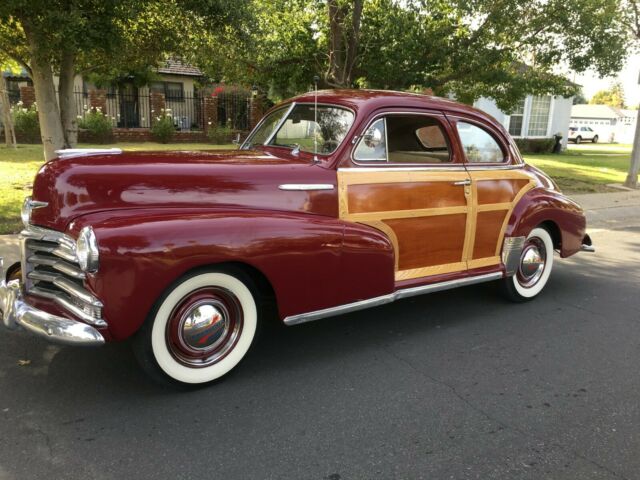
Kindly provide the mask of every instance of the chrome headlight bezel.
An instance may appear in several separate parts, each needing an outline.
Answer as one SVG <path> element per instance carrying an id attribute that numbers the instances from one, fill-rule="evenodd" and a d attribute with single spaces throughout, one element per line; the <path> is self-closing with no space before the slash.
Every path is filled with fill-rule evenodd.
<path id="1" fill-rule="evenodd" d="M 99 251 L 96 236 L 91 226 L 84 226 L 81 230 L 76 241 L 76 256 L 80 267 L 83 271 L 93 273 L 97 271 L 99 267 Z"/>

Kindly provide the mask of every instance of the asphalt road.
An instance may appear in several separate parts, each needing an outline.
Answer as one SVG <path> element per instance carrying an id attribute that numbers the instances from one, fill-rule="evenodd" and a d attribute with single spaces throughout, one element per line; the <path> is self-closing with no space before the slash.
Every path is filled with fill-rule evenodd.
<path id="1" fill-rule="evenodd" d="M 567 260 L 558 260 L 546 291 L 535 301 L 520 306 L 504 302 L 489 284 L 409 299 L 367 311 L 294 327 L 269 329 L 241 366 L 225 380 L 208 388 L 181 394 L 155 386 L 139 370 L 127 344 L 109 345 L 99 349 L 60 348 L 23 334 L 0 332 L 0 479 L 357 479 L 639 479 L 640 473 L 640 213 L 630 208 L 625 219 L 619 213 L 613 225 L 602 219 L 593 232 L 597 255 L 581 254 Z"/>

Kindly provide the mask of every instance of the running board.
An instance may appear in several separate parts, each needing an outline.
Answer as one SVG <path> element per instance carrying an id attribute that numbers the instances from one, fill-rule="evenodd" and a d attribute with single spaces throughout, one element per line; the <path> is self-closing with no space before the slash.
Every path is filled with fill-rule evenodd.
<path id="1" fill-rule="evenodd" d="M 283 322 L 289 326 L 295 325 L 317 320 L 324 318 L 348 313 L 393 302 L 399 299 L 466 286 L 490 281 L 497 280 L 503 277 L 503 272 L 495 272 L 487 274 L 453 280 L 427 285 L 398 290 L 393 293 L 351 303 L 307 313 L 286 317 Z"/>

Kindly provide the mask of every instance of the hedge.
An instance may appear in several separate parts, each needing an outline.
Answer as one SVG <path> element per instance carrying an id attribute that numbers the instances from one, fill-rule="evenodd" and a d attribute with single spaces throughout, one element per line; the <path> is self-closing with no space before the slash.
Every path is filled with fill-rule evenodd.
<path id="1" fill-rule="evenodd" d="M 554 146 L 556 142 L 555 138 L 551 137 L 550 138 L 534 139 L 522 138 L 518 138 L 514 139 L 519 149 L 522 154 L 537 154 L 552 153 Z"/>

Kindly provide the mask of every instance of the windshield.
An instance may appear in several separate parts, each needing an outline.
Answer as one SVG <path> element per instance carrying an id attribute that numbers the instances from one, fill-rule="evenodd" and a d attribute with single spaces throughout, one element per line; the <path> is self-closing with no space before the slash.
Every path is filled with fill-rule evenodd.
<path id="1" fill-rule="evenodd" d="M 254 145 L 263 144 L 293 148 L 312 153 L 329 154 L 335 151 L 344 139 L 353 121 L 355 115 L 350 111 L 336 106 L 318 105 L 317 112 L 313 104 L 296 104 L 293 108 L 289 107 L 277 110 L 268 115 L 264 120 L 248 138 L 241 148 L 247 149 Z"/>

